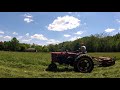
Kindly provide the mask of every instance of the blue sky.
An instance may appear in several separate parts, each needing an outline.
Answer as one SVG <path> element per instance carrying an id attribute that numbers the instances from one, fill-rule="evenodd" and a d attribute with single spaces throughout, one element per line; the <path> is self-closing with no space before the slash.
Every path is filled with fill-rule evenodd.
<path id="1" fill-rule="evenodd" d="M 81 38 L 85 36 L 88 36 L 92 34 L 106 33 L 110 35 L 114 35 L 119 32 L 120 32 L 120 12 L 0 12 L 0 41 L 8 41 L 15 37 L 22 43 L 30 43 L 30 44 L 34 43 L 39 45 L 43 45 L 54 44 L 60 43 L 64 41 L 72 41 L 78 38 Z"/>

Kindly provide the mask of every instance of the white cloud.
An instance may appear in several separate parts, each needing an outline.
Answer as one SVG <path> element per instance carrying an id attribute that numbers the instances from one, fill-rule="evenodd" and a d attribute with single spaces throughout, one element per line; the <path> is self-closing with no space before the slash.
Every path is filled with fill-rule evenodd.
<path id="1" fill-rule="evenodd" d="M 34 17 L 28 13 L 23 15 L 25 16 L 24 17 L 30 18 Z"/>
<path id="2" fill-rule="evenodd" d="M 83 34 L 83 31 L 79 31 L 75 33 L 73 33 L 79 35 Z"/>
<path id="3" fill-rule="evenodd" d="M 33 39 L 24 39 L 20 41 L 23 43 L 31 43 L 29 42 Z"/>
<path id="4" fill-rule="evenodd" d="M 26 36 L 29 36 L 29 33 L 26 33 Z"/>
<path id="5" fill-rule="evenodd" d="M 80 20 L 79 19 L 72 16 L 69 16 L 68 15 L 61 17 L 56 17 L 58 18 L 54 20 L 52 24 L 49 24 L 48 28 L 47 26 L 48 30 L 57 31 L 62 31 L 76 28 L 80 25 Z"/>
<path id="6" fill-rule="evenodd" d="M 18 40 L 23 38 L 23 36 L 18 36 L 17 38 Z"/>
<path id="7" fill-rule="evenodd" d="M 0 31 L 0 34 L 4 34 L 4 32 L 2 31 Z"/>
<path id="8" fill-rule="evenodd" d="M 64 37 L 70 37 L 72 35 L 66 34 L 64 34 Z"/>
<path id="9" fill-rule="evenodd" d="M 13 33 L 14 35 L 18 35 L 18 33 L 14 32 Z"/>
<path id="10" fill-rule="evenodd" d="M 22 36 L 18 36 L 16 37 L 20 42 L 21 43 L 29 43 L 30 44 L 31 39 L 32 41 L 31 37 Z"/>
<path id="11" fill-rule="evenodd" d="M 120 20 L 118 19 L 115 20 L 119 23 L 120 23 Z"/>
<path id="12" fill-rule="evenodd" d="M 60 41 L 52 39 L 49 39 L 47 43 L 48 44 L 56 44 L 60 43 Z"/>
<path id="13" fill-rule="evenodd" d="M 9 40 L 13 38 L 10 36 L 4 36 L 4 39 L 8 39 Z"/>
<path id="14" fill-rule="evenodd" d="M 35 21 L 33 19 L 29 18 L 24 18 L 24 21 L 28 23 L 33 22 L 31 21 Z"/>
<path id="15" fill-rule="evenodd" d="M 72 14 L 72 12 L 68 12 L 68 14 Z"/>
<path id="16" fill-rule="evenodd" d="M 82 37 L 78 36 L 80 37 L 75 36 L 71 38 L 70 41 L 73 41 Z"/>
<path id="17" fill-rule="evenodd" d="M 28 13 L 26 14 L 24 14 L 24 18 L 25 16 L 24 21 L 28 23 L 35 21 L 33 19 L 33 16 Z"/>
<path id="18" fill-rule="evenodd" d="M 109 28 L 104 31 L 106 32 L 112 32 L 116 29 Z"/>
<path id="19" fill-rule="evenodd" d="M 30 37 L 33 38 L 41 40 L 49 40 L 41 34 L 35 34 L 32 36 Z"/>

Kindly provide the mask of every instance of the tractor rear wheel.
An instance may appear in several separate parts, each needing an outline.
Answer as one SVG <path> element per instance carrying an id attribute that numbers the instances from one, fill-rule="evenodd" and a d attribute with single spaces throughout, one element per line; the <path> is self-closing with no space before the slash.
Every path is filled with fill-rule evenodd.
<path id="1" fill-rule="evenodd" d="M 57 65 L 55 63 L 51 63 L 46 70 L 49 71 L 56 71 L 57 69 Z"/>
<path id="2" fill-rule="evenodd" d="M 74 70 L 78 72 L 86 73 L 90 73 L 93 69 L 94 68 L 94 64 L 92 60 L 92 58 L 91 58 L 87 55 L 82 55 L 78 58 L 77 59 L 74 63 Z"/>

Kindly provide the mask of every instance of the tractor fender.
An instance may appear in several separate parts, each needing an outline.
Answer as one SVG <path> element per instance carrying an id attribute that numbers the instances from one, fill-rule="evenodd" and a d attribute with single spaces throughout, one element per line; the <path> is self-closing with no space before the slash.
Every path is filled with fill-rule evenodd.
<path id="1" fill-rule="evenodd" d="M 80 60 L 80 58 L 86 57 L 91 59 L 92 61 L 92 57 L 90 55 L 86 54 L 82 54 L 78 56 L 75 60 L 76 61 Z"/>

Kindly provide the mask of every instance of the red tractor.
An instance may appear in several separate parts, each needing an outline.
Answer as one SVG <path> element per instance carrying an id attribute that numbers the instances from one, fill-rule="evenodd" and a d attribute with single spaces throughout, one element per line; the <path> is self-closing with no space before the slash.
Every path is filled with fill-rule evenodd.
<path id="1" fill-rule="evenodd" d="M 115 63 L 115 59 L 107 57 L 97 57 L 99 58 L 89 56 L 88 54 L 83 54 L 80 52 L 70 52 L 64 51 L 66 52 L 51 52 L 51 59 L 52 59 L 51 63 L 48 67 L 47 70 L 52 71 L 53 71 L 57 70 L 57 66 L 56 63 L 69 65 L 74 67 L 74 71 L 85 73 L 89 73 L 93 70 L 94 66 L 94 64 L 93 60 L 98 60 L 96 61 L 100 62 L 101 65 L 114 65 Z"/>

